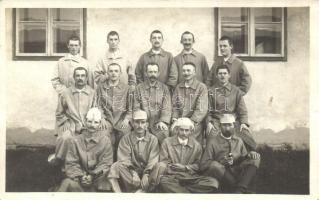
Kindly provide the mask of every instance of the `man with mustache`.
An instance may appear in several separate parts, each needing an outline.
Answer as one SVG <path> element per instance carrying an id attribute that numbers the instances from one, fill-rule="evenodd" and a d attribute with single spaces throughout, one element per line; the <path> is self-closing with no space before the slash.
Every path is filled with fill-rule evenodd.
<path id="1" fill-rule="evenodd" d="M 178 78 L 178 70 L 173 57 L 171 53 L 166 51 L 161 48 L 163 43 L 163 37 L 162 32 L 158 30 L 153 30 L 150 36 L 150 41 L 153 47 L 149 51 L 143 54 L 139 59 L 136 66 L 135 73 L 138 84 L 144 82 L 147 78 L 147 74 L 146 67 L 148 63 L 157 63 L 159 67 L 159 74 L 158 80 L 167 85 L 171 91 L 174 89 L 177 84 Z"/>
<path id="2" fill-rule="evenodd" d="M 160 156 L 160 162 L 156 164 L 151 177 L 154 177 L 153 173 L 157 172 L 156 175 L 157 179 L 154 181 L 154 185 L 159 184 L 161 192 L 172 193 L 214 193 L 218 187 L 218 183 L 216 179 L 212 177 L 207 177 L 199 175 L 199 166 L 202 153 L 202 145 L 196 141 L 196 139 L 190 136 L 194 130 L 194 123 L 188 118 L 179 118 L 175 124 L 177 133 L 175 136 L 165 139 L 161 147 Z M 153 181 L 150 182 L 153 186 Z"/>
<path id="3" fill-rule="evenodd" d="M 132 133 L 123 136 L 118 147 L 117 154 L 117 161 L 112 166 L 108 177 L 111 183 L 114 192 L 122 192 L 120 185 L 122 186 L 124 192 L 149 192 L 149 176 L 153 169 L 154 165 L 158 162 L 159 158 L 159 147 L 157 138 L 153 135 L 148 132 L 147 112 L 141 110 L 133 111 L 133 129 Z"/>
<path id="4" fill-rule="evenodd" d="M 127 84 L 121 82 L 122 70 L 121 66 L 117 63 L 111 63 L 108 67 L 108 72 L 107 70 L 108 77 L 107 81 L 102 83 L 99 86 L 97 90 L 97 104 L 99 108 L 101 108 L 103 114 L 102 118 L 105 122 L 109 121 L 111 116 L 113 127 L 111 134 L 111 140 L 113 145 L 113 149 L 115 153 L 114 157 L 116 161 L 116 152 L 118 144 L 122 136 L 130 132 L 130 128 L 129 121 L 131 120 L 132 110 L 133 95 L 131 95 L 130 88 Z M 109 124 L 106 124 L 106 127 L 101 127 L 108 130 Z"/>
<path id="5" fill-rule="evenodd" d="M 196 72 L 196 66 L 192 63 L 184 63 L 182 68 L 183 72 L 184 81 L 177 85 L 172 98 L 173 109 L 172 110 L 172 122 L 174 123 L 178 118 L 185 117 L 190 118 L 193 122 L 195 126 L 194 134 L 193 135 L 197 140 L 201 144 L 203 144 L 204 134 L 204 120 L 206 116 L 208 109 L 208 93 L 207 88 L 205 84 L 198 81 L 195 76 Z"/>
<path id="6" fill-rule="evenodd" d="M 257 146 L 256 142 L 249 128 L 248 118 L 248 114 L 244 99 L 244 93 L 237 87 L 229 82 L 232 75 L 227 65 L 221 65 L 216 68 L 216 77 L 218 82 L 209 89 L 208 101 L 209 107 L 209 111 L 207 117 L 207 129 L 206 133 L 209 138 L 212 135 L 217 135 L 220 131 L 220 125 L 219 121 L 221 116 L 226 113 L 232 113 L 236 118 L 235 129 L 236 127 L 236 135 L 240 137 L 244 142 L 249 150 L 256 150 Z"/>
<path id="7" fill-rule="evenodd" d="M 56 165 L 63 164 L 67 153 L 70 141 L 73 137 L 80 134 L 82 129 L 85 124 L 85 117 L 89 109 L 95 105 L 95 91 L 91 87 L 87 85 L 88 73 L 87 69 L 83 67 L 78 67 L 74 69 L 73 75 L 75 84 L 68 88 L 62 91 L 58 100 L 58 106 L 56 112 L 56 132 L 58 136 L 57 138 L 56 145 L 55 154 L 50 155 L 48 159 L 49 163 Z"/>
<path id="8" fill-rule="evenodd" d="M 201 82 L 206 83 L 206 78 L 208 74 L 209 70 L 206 58 L 204 55 L 194 49 L 193 50 L 193 45 L 195 42 L 194 34 L 188 31 L 186 31 L 181 35 L 181 39 L 180 41 L 183 46 L 183 49 L 181 53 L 177 55 L 174 59 L 178 68 L 179 75 L 178 78 L 178 83 L 182 82 L 183 80 L 182 71 L 182 67 L 185 62 L 190 62 L 195 64 L 196 68 L 196 79 Z"/>
<path id="9" fill-rule="evenodd" d="M 64 179 L 57 191 L 60 192 L 86 192 L 107 191 L 111 191 L 111 186 L 107 179 L 108 173 L 113 162 L 113 155 L 111 143 L 108 137 L 99 130 L 99 128 L 101 121 L 101 111 L 97 108 L 91 108 L 88 112 L 86 118 L 86 125 L 81 134 L 74 137 L 71 141 L 66 158 L 65 173 L 67 178 Z"/>
<path id="10" fill-rule="evenodd" d="M 73 72 L 75 68 L 79 67 L 83 67 L 87 70 L 88 74 L 87 82 L 90 87 L 94 88 L 94 79 L 92 69 L 89 65 L 87 60 L 80 56 L 81 42 L 80 38 L 77 36 L 71 36 L 68 40 L 67 44 L 69 52 L 66 56 L 61 58 L 58 62 L 54 70 L 54 72 L 53 76 L 51 80 L 53 87 L 59 95 L 60 94 L 68 87 L 74 86 Z"/>
<path id="11" fill-rule="evenodd" d="M 227 65 L 232 75 L 230 79 L 230 82 L 238 87 L 245 94 L 247 94 L 251 86 L 252 80 L 250 75 L 244 63 L 232 53 L 233 45 L 232 39 L 228 36 L 224 36 L 220 38 L 219 43 L 220 52 L 222 56 L 217 58 L 209 72 L 206 83 L 207 86 L 210 87 L 217 83 L 218 81 L 216 77 L 216 68 L 221 65 Z"/>
<path id="12" fill-rule="evenodd" d="M 171 97 L 170 92 L 167 86 L 163 82 L 158 81 L 159 73 L 159 68 L 158 64 L 154 63 L 148 63 L 146 67 L 147 73 L 147 80 L 144 82 L 139 84 L 136 88 L 134 98 L 134 110 L 140 109 L 145 111 L 148 115 L 148 120 L 150 131 L 153 134 L 158 138 L 160 145 L 164 139 L 169 136 L 169 126 L 171 118 Z"/>
<path id="13" fill-rule="evenodd" d="M 223 114 L 220 119 L 221 133 L 215 136 L 208 139 L 207 145 L 201 161 L 201 165 L 200 168 L 204 175 L 211 176 L 219 180 L 222 188 L 225 192 L 243 193 L 247 193 L 249 192 L 248 188 L 254 178 L 260 163 L 260 157 L 259 153 L 252 151 L 248 153 L 242 140 L 234 134 L 235 130 L 234 125 L 235 119 L 233 115 L 229 114 Z"/>
<path id="14" fill-rule="evenodd" d="M 119 45 L 120 41 L 119 34 L 115 31 L 110 31 L 107 36 L 108 49 L 105 55 L 101 57 L 98 61 L 96 65 L 96 69 L 94 73 L 96 83 L 101 84 L 105 83 L 109 78 L 107 71 L 108 73 L 108 66 L 112 63 L 117 63 L 121 68 L 121 70 L 122 74 L 120 79 L 123 84 L 134 85 L 136 84 L 136 80 L 132 64 L 128 59 L 127 55 L 126 55 L 120 50 Z"/>

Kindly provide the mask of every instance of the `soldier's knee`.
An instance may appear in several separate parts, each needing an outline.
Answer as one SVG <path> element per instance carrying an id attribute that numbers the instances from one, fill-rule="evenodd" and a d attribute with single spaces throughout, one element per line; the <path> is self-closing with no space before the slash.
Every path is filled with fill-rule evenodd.
<path id="1" fill-rule="evenodd" d="M 225 172 L 225 167 L 223 165 L 216 161 L 212 161 L 209 166 L 208 169 L 208 173 L 214 177 L 219 178 L 217 179 L 221 179 L 223 176 Z"/>

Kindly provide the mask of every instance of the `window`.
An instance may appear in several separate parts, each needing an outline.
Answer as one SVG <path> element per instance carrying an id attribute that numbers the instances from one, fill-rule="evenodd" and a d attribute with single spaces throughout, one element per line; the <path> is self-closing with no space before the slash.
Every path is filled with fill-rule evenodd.
<path id="1" fill-rule="evenodd" d="M 83 42 L 83 9 L 71 8 L 20 8 L 16 9 L 15 22 L 15 56 L 31 57 L 34 56 L 46 57 L 57 56 L 64 56 L 68 51 L 66 44 L 69 37 L 73 35 L 76 35 L 80 37 L 83 44 Z M 81 52 L 82 54 L 84 44 L 81 48 Z"/>
<path id="2" fill-rule="evenodd" d="M 286 37 L 286 9 L 282 8 L 218 8 L 218 38 L 224 35 L 231 37 L 234 43 L 233 52 L 245 60 L 286 60 L 286 43 L 285 45 Z"/>

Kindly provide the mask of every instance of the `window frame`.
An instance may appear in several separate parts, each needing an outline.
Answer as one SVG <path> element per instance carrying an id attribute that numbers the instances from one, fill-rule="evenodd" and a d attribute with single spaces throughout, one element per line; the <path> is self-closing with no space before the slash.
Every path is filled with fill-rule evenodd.
<path id="1" fill-rule="evenodd" d="M 66 53 L 54 53 L 53 50 L 53 21 L 51 13 L 53 8 L 47 8 L 46 33 L 46 53 L 18 53 L 19 47 L 18 48 L 19 42 L 19 37 L 18 33 L 19 29 L 18 30 L 19 22 L 19 14 L 18 9 L 20 8 L 14 8 L 13 11 L 12 19 L 13 23 L 13 29 L 12 36 L 13 40 L 12 49 L 13 60 L 43 60 L 47 61 L 56 60 L 66 55 Z M 80 20 L 80 33 L 79 37 L 81 38 L 81 56 L 86 57 L 87 52 L 86 51 L 86 29 L 87 23 L 86 25 L 87 12 L 86 8 L 80 8 L 81 10 L 81 14 L 82 20 Z M 65 22 L 59 23 L 58 21 L 58 24 L 66 24 L 69 22 Z"/>
<path id="2" fill-rule="evenodd" d="M 287 8 L 285 7 L 281 7 L 283 12 L 282 13 L 282 29 L 281 38 L 282 36 L 281 54 L 256 54 L 255 51 L 255 27 L 254 12 L 255 7 L 247 7 L 248 11 L 248 34 L 247 32 L 248 38 L 248 54 L 236 54 L 239 58 L 245 61 L 287 61 Z M 221 21 L 220 10 L 219 10 L 221 7 L 217 8 L 215 8 L 215 24 L 217 28 L 215 30 L 215 36 L 216 34 L 215 40 L 217 48 L 215 48 L 215 53 L 216 57 L 221 56 L 220 54 L 219 47 L 218 43 L 221 36 Z"/>

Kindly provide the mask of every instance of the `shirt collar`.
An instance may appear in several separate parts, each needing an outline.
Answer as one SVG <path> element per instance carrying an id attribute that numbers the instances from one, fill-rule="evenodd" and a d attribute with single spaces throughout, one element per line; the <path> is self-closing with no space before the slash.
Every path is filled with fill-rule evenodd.
<path id="1" fill-rule="evenodd" d="M 224 86 L 218 84 L 218 89 L 226 88 L 228 91 L 231 91 L 231 84 L 229 82 Z"/>
<path id="2" fill-rule="evenodd" d="M 166 56 L 164 54 L 164 50 L 162 49 L 161 48 L 159 54 L 155 54 L 152 50 L 151 48 L 149 51 L 150 52 L 148 52 L 150 56 L 159 55 L 163 57 Z"/>
<path id="3" fill-rule="evenodd" d="M 76 86 L 71 86 L 71 90 L 73 94 L 76 93 L 83 93 L 88 95 L 89 93 L 88 87 L 86 86 L 81 90 L 80 90 L 76 88 L 74 87 Z"/>
<path id="4" fill-rule="evenodd" d="M 82 132 L 84 139 L 87 143 L 90 143 L 91 141 L 95 143 L 98 143 L 99 141 L 100 135 L 101 137 L 100 132 L 98 132 L 94 133 L 94 135 L 90 137 L 87 137 L 88 134 L 91 134 L 85 129 L 84 128 L 84 133 Z"/>
<path id="5" fill-rule="evenodd" d="M 186 53 L 184 49 L 182 51 L 182 55 L 191 55 L 195 57 L 197 56 L 197 54 L 196 50 L 192 49 L 193 50 L 189 53 Z"/>
<path id="6" fill-rule="evenodd" d="M 159 85 L 157 80 L 154 86 L 152 86 L 150 85 L 150 81 L 148 80 L 146 80 L 145 83 L 145 89 L 148 89 L 152 87 L 159 88 Z"/>
<path id="7" fill-rule="evenodd" d="M 141 141 L 145 141 L 146 142 L 150 141 L 150 133 L 147 132 L 149 131 L 145 131 L 145 135 L 144 136 L 142 140 L 141 138 Z M 135 135 L 133 131 L 130 136 L 133 143 L 135 144 L 139 141 L 137 137 Z"/>
<path id="8" fill-rule="evenodd" d="M 195 90 L 197 88 L 198 84 L 198 82 L 196 78 L 194 76 L 193 82 L 188 86 L 191 88 Z M 186 88 L 185 83 L 185 81 L 181 83 L 179 87 Z"/>
<path id="9" fill-rule="evenodd" d="M 122 54 L 121 53 L 120 49 L 115 50 L 117 51 L 112 52 L 108 50 L 107 49 L 106 56 L 109 60 L 110 59 L 116 59 L 123 58 Z"/>
<path id="10" fill-rule="evenodd" d="M 194 146 L 194 142 L 190 136 L 188 139 L 188 140 L 187 144 L 184 146 L 187 146 L 191 148 L 195 147 Z M 182 145 L 179 140 L 178 136 L 176 136 L 178 135 L 174 136 L 173 144 L 174 146 L 178 145 Z"/>
<path id="11" fill-rule="evenodd" d="M 109 82 L 107 81 L 103 84 L 103 88 L 106 89 L 110 89 L 112 86 L 110 86 Z M 122 89 L 124 85 L 120 80 L 119 83 L 115 86 L 112 87 L 115 87 L 121 89 Z"/>
<path id="12" fill-rule="evenodd" d="M 228 58 L 228 60 L 224 61 L 229 63 L 232 64 L 236 57 L 234 54 L 230 54 L 232 55 Z"/>

